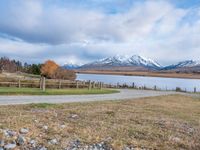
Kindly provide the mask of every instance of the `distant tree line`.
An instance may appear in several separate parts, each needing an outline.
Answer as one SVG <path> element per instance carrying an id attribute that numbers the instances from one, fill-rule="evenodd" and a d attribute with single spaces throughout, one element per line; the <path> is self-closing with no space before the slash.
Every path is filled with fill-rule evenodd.
<path id="1" fill-rule="evenodd" d="M 33 64 L 23 63 L 14 59 L 10 59 L 7 57 L 1 57 L 0 60 L 0 71 L 3 72 L 1 71 L 11 72 L 11 73 L 19 71 L 19 72 L 23 72 L 33 74 L 39 75 L 41 72 L 40 73 L 41 65 L 42 64 Z"/>
<path id="2" fill-rule="evenodd" d="M 48 78 L 55 79 L 59 79 L 74 80 L 76 79 L 76 75 L 74 71 L 70 70 L 63 69 L 63 68 L 58 65 L 53 61 L 49 60 L 47 61 L 43 64 L 33 64 L 23 63 L 14 59 L 10 59 L 6 57 L 1 57 L 0 60 L 0 72 L 4 71 L 13 73 L 16 72 L 22 72 L 30 74 L 40 75 L 44 76 Z"/>

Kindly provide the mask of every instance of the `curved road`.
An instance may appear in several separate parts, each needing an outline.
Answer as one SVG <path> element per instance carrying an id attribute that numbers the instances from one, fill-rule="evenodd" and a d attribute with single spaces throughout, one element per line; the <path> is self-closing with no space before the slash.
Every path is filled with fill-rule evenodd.
<path id="1" fill-rule="evenodd" d="M 59 103 L 78 102 L 99 101 L 110 100 L 119 100 L 132 99 L 144 97 L 158 96 L 163 95 L 176 94 L 176 92 L 157 91 L 139 90 L 121 89 L 119 93 L 109 94 L 90 95 L 63 95 L 45 96 L 0 96 L 0 105 L 20 104 L 41 103 Z"/>

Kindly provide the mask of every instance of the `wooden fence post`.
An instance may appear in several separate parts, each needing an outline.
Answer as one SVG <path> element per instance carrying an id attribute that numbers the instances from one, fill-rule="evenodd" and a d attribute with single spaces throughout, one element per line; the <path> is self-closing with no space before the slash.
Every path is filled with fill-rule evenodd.
<path id="1" fill-rule="evenodd" d="M 121 87 L 119 85 L 119 81 L 117 84 L 117 88 Z"/>
<path id="2" fill-rule="evenodd" d="M 46 89 L 46 82 L 45 77 L 43 77 L 42 82 L 42 90 L 45 91 Z"/>
<path id="3" fill-rule="evenodd" d="M 40 77 L 39 84 L 41 90 L 42 88 L 42 84 L 43 80 L 42 82 L 42 77 Z"/>
<path id="4" fill-rule="evenodd" d="M 93 82 L 92 87 L 94 90 L 95 86 L 95 82 Z"/>
<path id="5" fill-rule="evenodd" d="M 101 91 L 103 87 L 103 83 L 101 82 L 100 82 L 100 89 Z"/>
<path id="6" fill-rule="evenodd" d="M 133 81 L 132 85 L 132 88 L 135 88 L 135 83 Z"/>
<path id="7" fill-rule="evenodd" d="M 21 88 L 21 80 L 19 78 L 18 83 L 18 88 Z"/>
<path id="8" fill-rule="evenodd" d="M 91 90 L 91 81 L 89 79 L 89 82 L 88 89 Z"/>
<path id="9" fill-rule="evenodd" d="M 60 81 L 59 79 L 59 89 L 61 89 L 62 83 L 61 79 Z"/>
<path id="10" fill-rule="evenodd" d="M 79 83 L 80 82 L 76 81 L 76 86 L 77 90 L 79 87 Z"/>
<path id="11" fill-rule="evenodd" d="M 196 87 L 194 87 L 194 93 L 196 93 Z"/>

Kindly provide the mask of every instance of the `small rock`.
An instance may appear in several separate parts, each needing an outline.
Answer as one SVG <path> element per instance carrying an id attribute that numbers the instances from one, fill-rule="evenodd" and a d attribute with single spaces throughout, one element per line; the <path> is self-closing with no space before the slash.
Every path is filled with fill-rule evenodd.
<path id="1" fill-rule="evenodd" d="M 61 127 L 62 129 L 66 127 L 65 125 L 60 125 L 60 129 Z"/>
<path id="2" fill-rule="evenodd" d="M 194 133 L 195 132 L 194 128 L 189 128 L 187 133 L 190 134 Z"/>
<path id="3" fill-rule="evenodd" d="M 22 134 L 27 134 L 29 131 L 29 129 L 25 128 L 21 128 L 19 132 Z"/>
<path id="4" fill-rule="evenodd" d="M 36 147 L 36 143 L 38 143 L 34 140 L 31 140 L 29 143 L 32 145 L 30 146 Z"/>
<path id="5" fill-rule="evenodd" d="M 108 137 L 103 141 L 107 142 L 111 142 L 112 141 L 112 137 Z"/>
<path id="6" fill-rule="evenodd" d="M 77 114 L 73 114 L 68 118 L 77 119 L 78 119 L 79 116 Z"/>
<path id="7" fill-rule="evenodd" d="M 74 149 L 79 149 L 81 144 L 81 143 L 78 139 L 72 142 L 70 142 L 69 146 L 65 149 L 68 150 L 71 149 L 69 150 L 73 149 L 76 150 Z"/>
<path id="8" fill-rule="evenodd" d="M 44 131 L 45 130 L 48 130 L 48 126 L 43 126 Z"/>
<path id="9" fill-rule="evenodd" d="M 11 150 L 15 148 L 17 146 L 15 142 L 11 143 L 8 143 L 8 144 L 4 146 L 5 150 Z"/>
<path id="10" fill-rule="evenodd" d="M 37 149 L 40 150 L 47 150 L 47 148 L 43 146 L 43 147 Z"/>
<path id="11" fill-rule="evenodd" d="M 18 136 L 16 141 L 18 145 L 23 145 L 26 141 L 26 139 L 21 135 Z"/>
<path id="12" fill-rule="evenodd" d="M 38 120 L 34 120 L 35 123 L 39 123 L 39 121 Z"/>
<path id="13" fill-rule="evenodd" d="M 0 140 L 0 147 L 3 147 L 4 145 L 4 140 Z"/>
<path id="14" fill-rule="evenodd" d="M 58 143 L 57 139 L 53 139 L 49 141 L 48 144 L 54 145 L 58 144 Z"/>
<path id="15" fill-rule="evenodd" d="M 12 137 L 17 135 L 17 132 L 10 130 L 5 130 L 4 133 L 4 135 L 8 137 Z"/>
<path id="16" fill-rule="evenodd" d="M 182 140 L 180 138 L 176 137 L 170 137 L 170 140 L 176 143 L 178 143 Z"/>
<path id="17" fill-rule="evenodd" d="M 134 148 L 132 147 L 124 147 L 123 150 L 134 150 Z"/>
<path id="18" fill-rule="evenodd" d="M 96 150 L 110 150 L 114 149 L 110 146 L 112 145 L 110 145 L 106 142 L 99 142 L 101 143 L 97 143 L 90 145 L 87 146 L 89 148 L 87 149 Z M 86 145 L 85 147 L 83 148 L 86 148 Z"/>

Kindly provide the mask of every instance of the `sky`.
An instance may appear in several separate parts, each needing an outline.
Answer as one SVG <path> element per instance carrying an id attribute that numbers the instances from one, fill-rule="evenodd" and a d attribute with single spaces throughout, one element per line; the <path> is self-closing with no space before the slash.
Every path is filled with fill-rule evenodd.
<path id="1" fill-rule="evenodd" d="M 66 63 L 82 64 L 106 57 L 118 55 L 139 55 L 156 60 L 163 65 L 167 65 L 185 60 L 200 60 L 200 0 L 13 0 L 0 0 L 0 56 L 6 56 L 10 58 L 20 60 L 24 62 L 35 63 L 41 63 L 46 60 L 51 59 L 62 65 Z"/>

